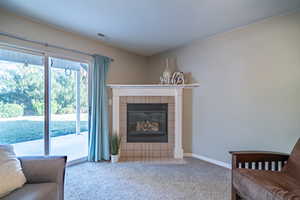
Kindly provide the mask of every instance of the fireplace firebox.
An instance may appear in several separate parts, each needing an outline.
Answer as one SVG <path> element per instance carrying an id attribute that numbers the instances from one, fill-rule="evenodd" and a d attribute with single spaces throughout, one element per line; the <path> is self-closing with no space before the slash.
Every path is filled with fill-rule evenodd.
<path id="1" fill-rule="evenodd" d="M 128 103 L 127 106 L 127 142 L 142 142 L 149 143 L 149 142 L 153 143 L 157 142 L 158 143 L 168 143 L 168 124 L 167 126 L 168 120 L 168 104 L 162 103 L 156 103 L 152 104 L 146 103 Z"/>

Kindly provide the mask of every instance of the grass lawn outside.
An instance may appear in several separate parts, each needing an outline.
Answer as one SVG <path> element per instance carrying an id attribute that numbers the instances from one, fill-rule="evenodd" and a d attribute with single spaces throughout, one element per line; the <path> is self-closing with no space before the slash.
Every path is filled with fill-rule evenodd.
<path id="1" fill-rule="evenodd" d="M 26 116 L 18 119 L 6 119 L 8 120 L 2 119 L 0 121 L 0 144 L 12 144 L 29 141 L 41 139 L 44 137 L 44 124 L 43 117 Z M 59 115 L 58 117 L 54 117 L 51 121 L 50 128 L 50 136 L 55 137 L 64 135 L 75 134 L 76 132 L 76 121 L 71 119 L 68 115 Z M 80 121 L 80 133 L 88 130 L 88 121 Z"/>

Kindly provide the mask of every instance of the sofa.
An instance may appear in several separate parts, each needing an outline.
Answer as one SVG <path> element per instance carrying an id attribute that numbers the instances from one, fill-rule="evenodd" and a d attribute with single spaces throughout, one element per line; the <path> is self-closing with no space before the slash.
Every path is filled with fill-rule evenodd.
<path id="1" fill-rule="evenodd" d="M 287 154 L 272 152 L 244 151 L 236 151 L 230 152 L 232 155 L 232 200 L 242 199 L 249 200 L 300 200 L 300 138 L 294 147 L 291 155 Z"/>
<path id="2" fill-rule="evenodd" d="M 33 157 L 19 157 L 24 174 L 27 180 L 26 184 L 22 187 L 12 192 L 8 195 L 1 199 L 6 200 L 64 200 L 64 183 L 65 169 L 67 157 L 65 156 L 35 156 Z"/>

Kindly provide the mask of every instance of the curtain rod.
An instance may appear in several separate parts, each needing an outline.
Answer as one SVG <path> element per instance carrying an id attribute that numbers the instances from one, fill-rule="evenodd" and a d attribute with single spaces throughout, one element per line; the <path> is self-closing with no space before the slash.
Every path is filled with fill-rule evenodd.
<path id="1" fill-rule="evenodd" d="M 28 39 L 18 36 L 8 33 L 4 32 L 0 32 L 0 35 L 8 37 L 15 39 L 24 41 L 29 42 L 40 45 L 47 47 L 55 48 L 57 49 L 61 49 L 67 51 L 69 51 L 75 53 L 85 55 L 93 57 L 93 54 L 91 54 L 77 50 L 68 48 L 65 48 L 60 46 L 54 45 L 44 42 L 33 40 Z M 109 58 L 113 63 L 114 59 L 110 58 Z"/>

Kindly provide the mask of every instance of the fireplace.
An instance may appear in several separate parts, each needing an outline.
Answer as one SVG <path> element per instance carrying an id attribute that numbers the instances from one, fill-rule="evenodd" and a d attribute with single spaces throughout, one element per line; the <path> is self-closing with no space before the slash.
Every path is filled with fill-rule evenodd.
<path id="1" fill-rule="evenodd" d="M 168 143 L 168 103 L 127 103 L 127 142 L 131 143 L 135 143 L 139 142 L 143 143 Z"/>
<path id="2" fill-rule="evenodd" d="M 198 87 L 198 85 L 191 84 L 187 84 L 179 86 L 163 85 L 118 85 L 109 85 L 112 89 L 112 131 L 121 137 L 120 156 L 123 160 L 134 158 L 140 159 L 157 158 L 170 158 L 181 159 L 183 158 L 182 137 L 183 90 L 189 88 Z M 137 110 L 134 108 L 138 104 L 144 105 L 147 104 L 165 104 L 164 109 L 158 108 L 160 112 L 161 119 L 165 119 L 166 124 L 159 124 L 159 131 L 155 128 L 157 124 L 149 124 L 150 122 L 139 123 L 139 127 L 147 126 L 141 132 L 137 133 L 137 130 L 141 130 L 141 128 L 137 129 L 137 123 L 135 118 L 132 118 L 131 111 L 142 111 L 146 113 L 149 111 L 155 111 L 158 109 L 140 108 Z M 133 108 L 129 104 L 133 104 Z M 134 117 L 136 114 L 132 113 Z"/>

